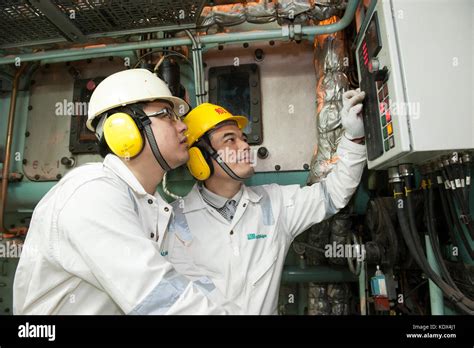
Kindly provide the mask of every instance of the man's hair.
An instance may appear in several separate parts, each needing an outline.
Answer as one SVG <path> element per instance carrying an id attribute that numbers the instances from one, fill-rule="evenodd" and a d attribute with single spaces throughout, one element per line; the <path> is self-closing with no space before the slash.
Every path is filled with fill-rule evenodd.
<path id="1" fill-rule="evenodd" d="M 106 158 L 107 154 L 113 153 L 109 146 L 108 146 L 104 136 L 103 133 L 99 135 L 97 134 L 97 127 L 104 117 L 106 117 L 107 113 L 103 113 L 103 114 L 95 118 L 92 123 L 93 128 L 96 130 L 95 135 L 96 133 L 96 143 L 98 146 L 98 151 L 102 158 Z"/>

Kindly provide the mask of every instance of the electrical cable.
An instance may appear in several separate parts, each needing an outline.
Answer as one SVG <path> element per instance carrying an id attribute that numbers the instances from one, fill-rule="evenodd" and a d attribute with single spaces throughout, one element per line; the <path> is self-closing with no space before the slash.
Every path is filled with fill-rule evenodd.
<path id="1" fill-rule="evenodd" d="M 444 178 L 450 182 L 451 190 L 448 191 L 448 196 L 450 196 L 453 203 L 454 212 L 457 212 L 459 209 L 460 214 L 456 214 L 457 218 L 461 223 L 461 226 L 465 226 L 469 233 L 471 239 L 474 239 L 474 226 L 471 218 L 470 211 L 468 203 L 467 194 L 465 198 L 463 191 L 462 182 L 466 182 L 464 177 L 461 177 L 455 173 L 460 171 L 455 167 L 459 164 L 453 160 L 450 161 L 445 158 L 442 162 L 441 171 Z"/>
<path id="2" fill-rule="evenodd" d="M 188 30 L 184 30 L 192 42 L 192 46 L 191 48 L 193 59 L 194 68 L 193 70 L 194 74 L 195 86 L 196 104 L 199 105 L 203 103 L 203 96 L 206 95 L 204 86 L 203 85 L 203 74 L 202 67 L 202 50 L 201 45 L 193 34 Z"/>
<path id="3" fill-rule="evenodd" d="M 453 197 L 447 192 L 446 196 L 446 200 L 449 212 L 451 213 L 452 219 L 454 223 L 455 228 L 456 228 L 465 248 L 469 254 L 472 260 L 473 259 L 474 261 L 474 252 L 471 248 L 469 243 L 464 232 L 464 230 L 461 223 L 458 218 L 458 216 L 456 212 L 456 207 L 454 206 Z"/>
<path id="4" fill-rule="evenodd" d="M 425 213 L 429 237 L 433 248 L 434 255 L 438 264 L 440 268 L 441 273 L 446 282 L 455 289 L 460 292 L 461 292 L 455 283 L 451 276 L 443 258 L 439 243 L 438 236 L 436 229 L 436 223 L 434 215 L 434 197 L 433 193 L 434 189 L 432 184 L 428 184 L 428 189 L 423 188 L 423 192 Z"/>
<path id="5" fill-rule="evenodd" d="M 137 63 L 135 64 L 133 68 L 137 68 L 140 63 L 143 59 L 145 57 L 151 54 L 159 52 L 166 53 L 168 53 L 167 56 L 174 56 L 182 58 L 184 60 L 193 67 L 192 64 L 192 62 L 183 54 L 173 50 L 169 49 L 158 49 L 150 52 L 148 52 L 144 54 L 139 57 Z"/>
<path id="6" fill-rule="evenodd" d="M 184 198 L 183 197 L 175 194 L 170 191 L 169 190 L 167 187 L 167 176 L 168 172 L 165 172 L 162 181 L 162 187 L 164 192 L 169 196 L 177 200 L 180 199 Z"/>
<path id="7" fill-rule="evenodd" d="M 437 175 L 438 191 L 440 195 L 441 202 L 443 214 L 448 228 L 448 233 L 450 237 L 451 241 L 452 244 L 459 249 L 459 246 L 455 236 L 454 225 L 454 223 L 451 215 L 449 211 L 446 195 L 445 188 L 443 188 L 441 176 L 439 175 L 439 171 L 435 174 Z"/>
<path id="8" fill-rule="evenodd" d="M 408 178 L 405 178 L 405 184 L 409 183 L 406 189 L 406 195 L 405 197 L 402 190 L 403 182 L 394 182 L 394 195 L 397 213 L 402 234 L 409 250 L 413 256 L 418 265 L 427 275 L 442 291 L 451 301 L 455 303 L 457 307 L 465 313 L 472 315 L 474 315 L 474 302 L 464 296 L 443 281 L 431 268 L 424 256 L 424 253 L 418 242 L 419 240 L 418 232 L 414 222 L 414 215 L 413 211 L 409 212 L 413 206 L 413 202 L 410 196 L 411 188 Z M 407 216 L 407 210 L 408 212 L 408 219 Z"/>

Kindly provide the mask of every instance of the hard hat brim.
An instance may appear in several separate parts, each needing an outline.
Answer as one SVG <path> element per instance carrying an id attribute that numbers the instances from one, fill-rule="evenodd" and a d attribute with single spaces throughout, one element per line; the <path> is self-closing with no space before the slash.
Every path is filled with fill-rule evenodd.
<path id="1" fill-rule="evenodd" d="M 247 125 L 248 123 L 248 119 L 244 116 L 233 116 L 229 118 L 225 121 L 236 121 L 238 125 L 239 129 L 243 130 Z"/>
<path id="2" fill-rule="evenodd" d="M 231 116 L 222 121 L 215 124 L 210 128 L 205 131 L 201 132 L 198 133 L 196 137 L 192 137 L 188 136 L 188 145 L 191 146 L 202 137 L 202 136 L 210 131 L 216 127 L 221 123 L 231 121 L 235 121 L 237 124 L 240 130 L 244 129 L 248 123 L 248 119 L 244 116 Z"/>

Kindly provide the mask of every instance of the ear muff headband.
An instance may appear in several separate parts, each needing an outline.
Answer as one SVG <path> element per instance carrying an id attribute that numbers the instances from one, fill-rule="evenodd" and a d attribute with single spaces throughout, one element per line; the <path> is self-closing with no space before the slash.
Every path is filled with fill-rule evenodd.
<path id="1" fill-rule="evenodd" d="M 142 150 L 144 146 L 142 131 L 149 142 L 153 155 L 162 168 L 167 172 L 172 169 L 162 155 L 155 138 L 151 125 L 151 121 L 139 106 L 135 105 L 124 108 L 128 113 L 122 112 L 118 112 L 111 115 L 107 118 L 104 124 L 104 137 L 110 149 L 118 156 L 124 158 L 131 158 L 137 156 Z"/>

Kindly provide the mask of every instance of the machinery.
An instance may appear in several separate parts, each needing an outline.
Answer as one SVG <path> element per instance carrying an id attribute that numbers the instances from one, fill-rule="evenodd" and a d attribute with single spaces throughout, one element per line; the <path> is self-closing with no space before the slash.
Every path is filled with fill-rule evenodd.
<path id="1" fill-rule="evenodd" d="M 158 1 L 86 1 L 53 0 L 49 2 L 4 0 L 0 6 L 0 163 L 2 167 L 0 217 L 0 316 L 12 313 L 12 283 L 21 248 L 35 204 L 70 170 L 87 162 L 101 161 L 93 134 L 85 126 L 88 99 L 99 82 L 114 72 L 137 67 L 149 69 L 166 81 L 174 95 L 185 98 L 193 107 L 209 100 L 247 117 L 250 121 L 245 131 L 257 158 L 256 175 L 245 183 L 254 186 L 269 183 L 307 185 L 321 180 L 330 172 L 342 131 L 339 114 L 344 90 L 359 88 L 365 91 L 364 112 L 368 165 L 356 194 L 344 210 L 296 238 L 288 254 L 282 276 L 279 305 L 279 314 L 326 315 L 472 314 L 474 294 L 474 241 L 470 194 L 474 122 L 472 103 L 474 90 L 472 13 L 474 6 L 471 0 L 425 2 L 420 0 L 358 0 Z M 195 181 L 184 167 L 170 172 L 159 191 L 170 200 L 189 191 Z M 328 257 L 328 248 L 335 253 Z"/>

